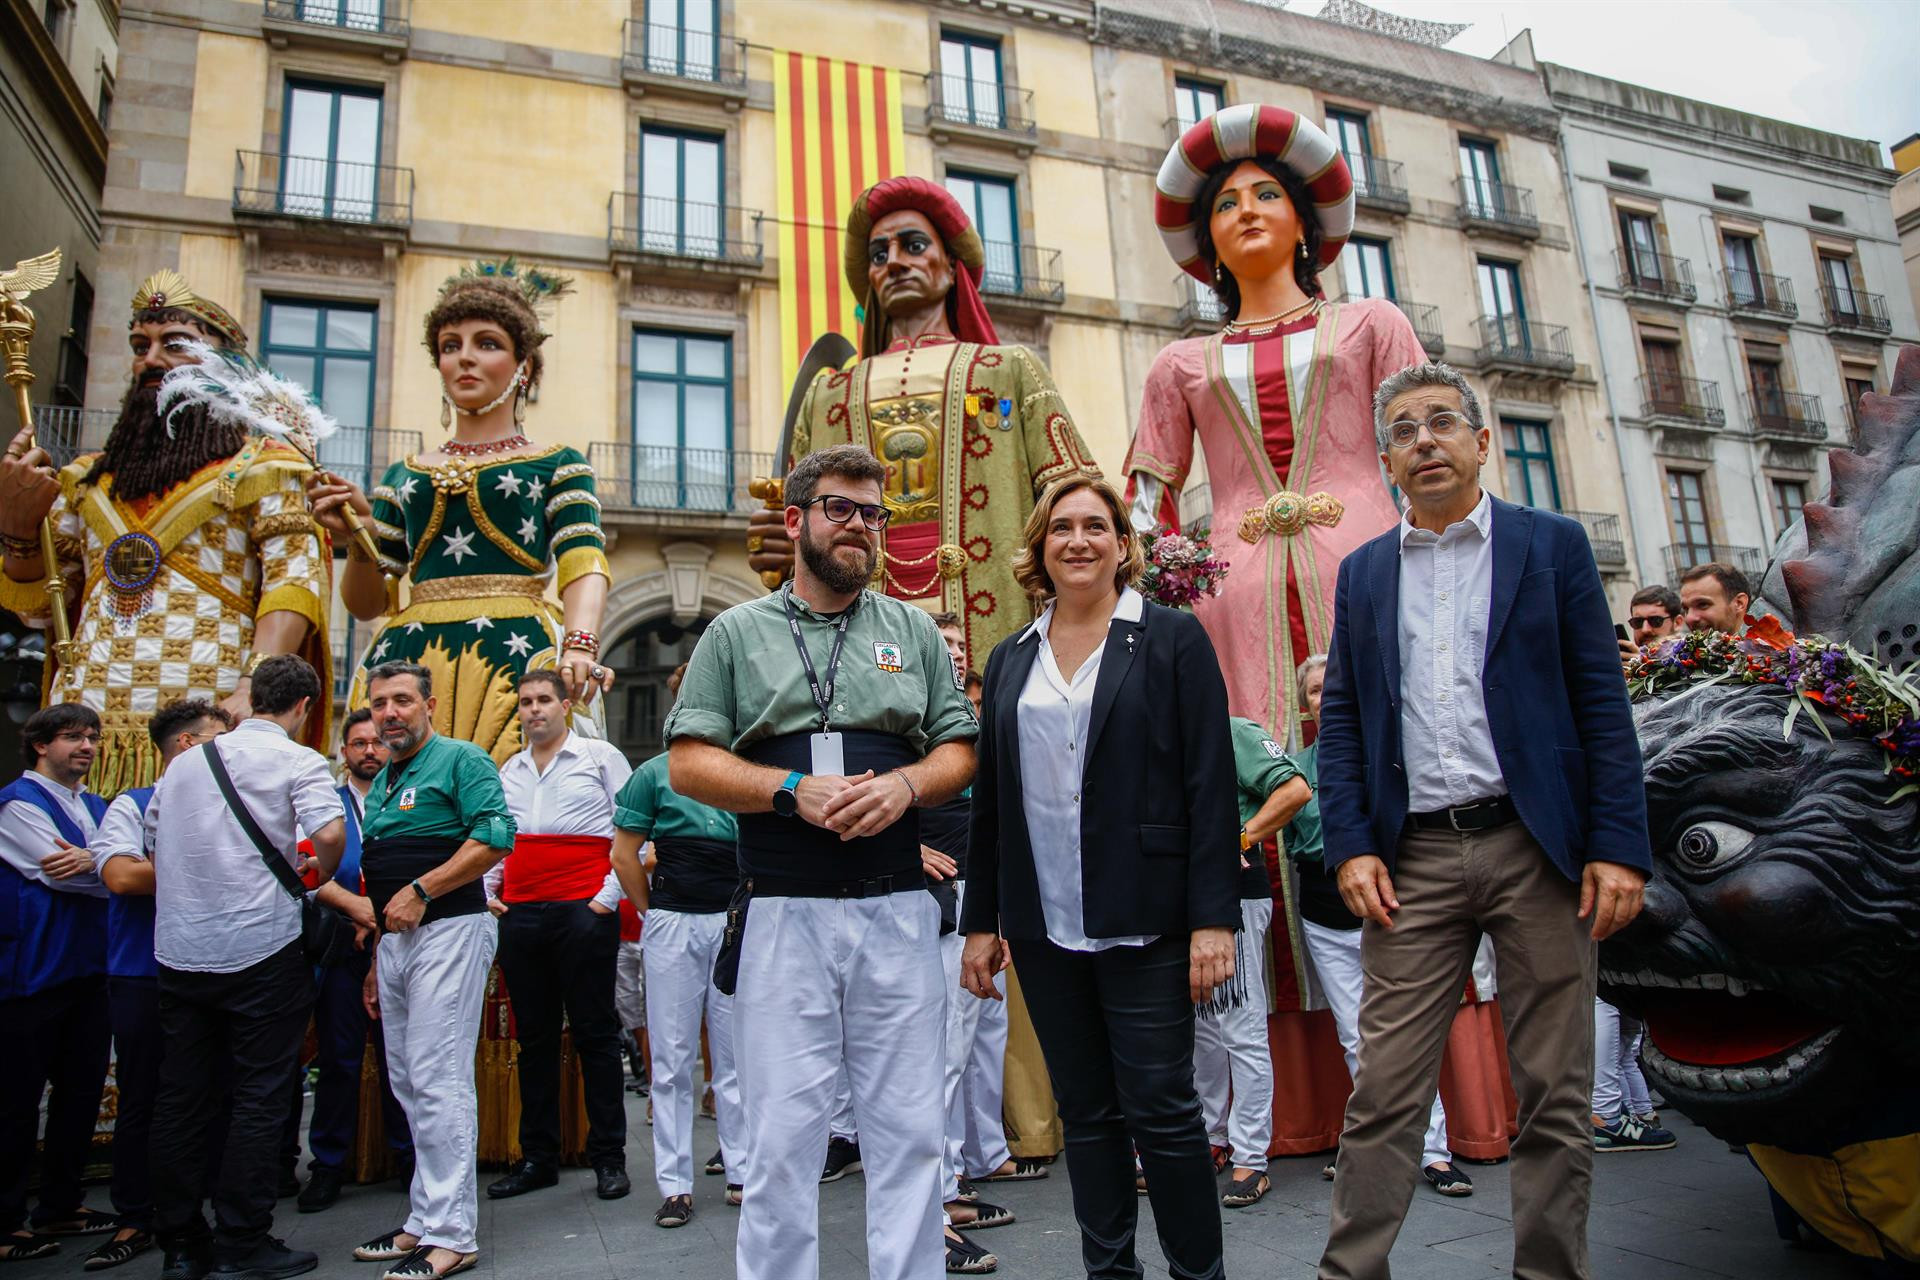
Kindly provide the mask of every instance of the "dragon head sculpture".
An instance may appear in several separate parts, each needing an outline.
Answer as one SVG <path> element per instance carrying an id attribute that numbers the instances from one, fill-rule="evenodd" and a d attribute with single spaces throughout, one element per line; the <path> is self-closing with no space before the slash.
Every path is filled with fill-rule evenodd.
<path id="1" fill-rule="evenodd" d="M 1802 1152 L 1833 1152 L 1838 1144 L 1920 1129 L 1920 788 L 1913 781 L 1920 752 L 1920 398 L 1920 347 L 1902 351 L 1890 394 L 1865 396 L 1857 448 L 1830 454 L 1831 488 L 1777 544 L 1748 637 L 1690 637 L 1632 672 L 1656 864 L 1641 919 L 1601 948 L 1602 994 L 1647 1021 L 1643 1067 L 1675 1108 L 1727 1140 Z"/>

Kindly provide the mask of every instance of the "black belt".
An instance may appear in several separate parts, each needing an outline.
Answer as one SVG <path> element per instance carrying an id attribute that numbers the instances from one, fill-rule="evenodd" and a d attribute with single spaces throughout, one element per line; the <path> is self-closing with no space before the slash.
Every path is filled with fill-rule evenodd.
<path id="1" fill-rule="evenodd" d="M 750 880 L 754 898 L 785 897 L 828 899 L 861 899 L 905 892 L 922 892 L 927 888 L 924 874 L 893 874 L 846 881 L 821 881 L 797 880 L 757 875 Z"/>
<path id="2" fill-rule="evenodd" d="M 1408 825 L 1418 830 L 1431 831 L 1450 831 L 1464 833 L 1486 830 L 1516 821 L 1519 815 L 1510 796 L 1501 796 L 1452 808 L 1408 815 Z"/>

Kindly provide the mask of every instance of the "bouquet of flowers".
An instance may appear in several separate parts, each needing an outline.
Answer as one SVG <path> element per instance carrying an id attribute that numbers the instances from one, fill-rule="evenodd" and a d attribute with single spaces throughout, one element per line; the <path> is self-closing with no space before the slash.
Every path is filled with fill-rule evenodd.
<path id="1" fill-rule="evenodd" d="M 1629 689 L 1635 698 L 1676 690 L 1692 682 L 1722 682 L 1776 686 L 1792 694 L 1784 728 L 1787 732 L 1800 713 L 1812 713 L 1812 722 L 1827 732 L 1816 711 L 1822 708 L 1871 738 L 1886 752 L 1886 773 L 1905 782 L 1893 799 L 1920 787 L 1910 780 L 1920 776 L 1920 682 L 1913 671 L 1898 672 L 1846 645 L 1834 644 L 1818 636 L 1797 637 L 1772 616 L 1747 619 L 1747 632 L 1739 637 L 1717 632 L 1691 632 L 1646 653 L 1627 670 Z"/>
<path id="2" fill-rule="evenodd" d="M 1147 599 L 1168 607 L 1186 608 L 1199 598 L 1216 596 L 1229 567 L 1226 561 L 1215 556 L 1208 538 L 1183 535 L 1163 526 L 1146 545 L 1146 567 L 1138 588 Z"/>

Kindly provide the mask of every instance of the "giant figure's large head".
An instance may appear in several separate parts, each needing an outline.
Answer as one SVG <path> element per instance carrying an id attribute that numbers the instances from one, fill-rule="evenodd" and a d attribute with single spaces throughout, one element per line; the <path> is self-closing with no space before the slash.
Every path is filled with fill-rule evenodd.
<path id="1" fill-rule="evenodd" d="M 861 356 L 886 350 L 891 312 L 918 308 L 943 297 L 949 329 L 961 341 L 998 345 L 998 335 L 978 293 L 987 261 L 987 248 L 960 203 L 944 187 L 921 177 L 899 176 L 876 183 L 855 199 L 847 220 L 842 263 L 850 290 L 861 300 Z"/>

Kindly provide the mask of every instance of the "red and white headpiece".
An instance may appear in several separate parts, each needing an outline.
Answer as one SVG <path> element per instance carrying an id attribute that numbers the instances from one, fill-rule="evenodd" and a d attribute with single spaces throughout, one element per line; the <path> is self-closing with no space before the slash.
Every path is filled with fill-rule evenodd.
<path id="1" fill-rule="evenodd" d="M 1335 261 L 1354 228 L 1356 206 L 1353 181 L 1347 162 L 1330 135 L 1312 121 L 1286 108 L 1253 104 L 1228 106 L 1190 127 L 1169 150 L 1156 179 L 1155 219 L 1169 252 L 1185 272 L 1211 284 L 1211 267 L 1200 259 L 1195 219 L 1206 215 L 1193 207 L 1204 181 L 1216 170 L 1258 157 L 1274 157 L 1301 178 L 1312 195 L 1323 235 L 1319 261 L 1322 269 Z"/>

